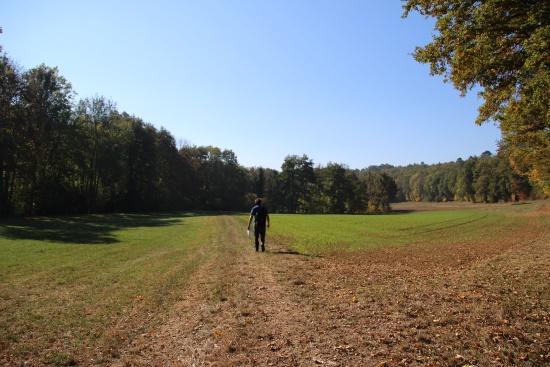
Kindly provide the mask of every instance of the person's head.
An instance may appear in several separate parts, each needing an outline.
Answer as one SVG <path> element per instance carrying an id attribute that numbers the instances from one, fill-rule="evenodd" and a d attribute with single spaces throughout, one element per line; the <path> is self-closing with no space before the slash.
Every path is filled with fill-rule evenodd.
<path id="1" fill-rule="evenodd" d="M 257 205 L 261 205 L 262 204 L 262 200 L 259 198 L 258 197 L 255 201 L 256 206 Z"/>

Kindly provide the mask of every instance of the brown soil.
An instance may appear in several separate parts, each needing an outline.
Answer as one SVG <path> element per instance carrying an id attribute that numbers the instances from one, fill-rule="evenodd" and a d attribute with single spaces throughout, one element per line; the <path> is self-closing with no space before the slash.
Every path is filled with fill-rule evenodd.
<path id="1" fill-rule="evenodd" d="M 550 366 L 550 283 L 549 208 L 528 215 L 533 216 L 532 226 L 519 233 L 512 233 L 502 242 L 459 243 L 435 249 L 416 247 L 386 248 L 359 254 L 338 254 L 314 258 L 290 252 L 285 244 L 268 239 L 267 252 L 255 253 L 251 239 L 242 236 L 243 223 L 235 217 L 221 217 L 220 228 L 234 228 L 213 244 L 225 249 L 195 273 L 187 288 L 181 290 L 181 300 L 162 319 L 159 326 L 130 341 L 112 360 L 111 366 L 444 366 Z"/>

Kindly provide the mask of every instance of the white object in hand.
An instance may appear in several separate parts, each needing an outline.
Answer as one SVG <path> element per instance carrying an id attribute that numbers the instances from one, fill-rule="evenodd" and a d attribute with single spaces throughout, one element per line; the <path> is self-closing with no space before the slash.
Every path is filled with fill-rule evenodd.
<path id="1" fill-rule="evenodd" d="M 250 234 L 250 231 L 248 229 L 247 231 L 247 236 L 251 235 Z"/>

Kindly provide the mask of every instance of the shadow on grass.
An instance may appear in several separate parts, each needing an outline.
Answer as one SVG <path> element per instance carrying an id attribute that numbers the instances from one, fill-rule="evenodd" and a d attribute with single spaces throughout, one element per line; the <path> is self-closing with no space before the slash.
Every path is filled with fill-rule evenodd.
<path id="1" fill-rule="evenodd" d="M 289 250 L 281 250 L 277 251 L 272 251 L 272 253 L 277 254 L 282 254 L 297 255 L 301 255 L 305 256 L 305 254 L 303 254 L 297 251 Z"/>
<path id="2" fill-rule="evenodd" d="M 177 225 L 182 225 L 180 218 L 209 215 L 221 215 L 219 212 L 187 212 L 183 213 L 158 213 L 136 214 L 104 214 L 73 216 L 8 219 L 0 221 L 0 236 L 14 240 L 35 240 L 40 241 L 95 245 L 100 244 L 110 244 L 119 242 L 112 232 L 125 228 L 154 227 Z"/>
<path id="3" fill-rule="evenodd" d="M 386 215 L 394 215 L 405 214 L 409 214 L 415 212 L 415 210 L 399 209 L 395 210 L 393 208 L 390 212 L 385 214 Z"/>
<path id="4" fill-rule="evenodd" d="M 314 257 L 321 258 L 324 256 L 320 255 L 315 255 L 303 253 L 293 250 L 279 250 L 277 251 L 271 251 L 271 253 L 278 255 L 292 255 L 308 257 Z"/>

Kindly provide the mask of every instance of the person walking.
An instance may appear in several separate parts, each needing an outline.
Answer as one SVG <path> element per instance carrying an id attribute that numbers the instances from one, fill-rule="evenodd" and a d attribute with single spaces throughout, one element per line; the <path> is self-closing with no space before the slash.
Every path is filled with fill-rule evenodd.
<path id="1" fill-rule="evenodd" d="M 258 198 L 254 201 L 256 205 L 251 210 L 249 219 L 248 224 L 247 231 L 249 231 L 253 218 L 254 220 L 254 231 L 255 247 L 256 251 L 259 251 L 260 243 L 261 239 L 261 249 L 263 253 L 265 251 L 265 247 L 266 225 L 268 229 L 270 226 L 270 220 L 268 212 L 266 208 L 262 204 L 262 200 Z"/>

